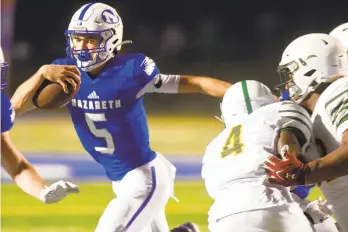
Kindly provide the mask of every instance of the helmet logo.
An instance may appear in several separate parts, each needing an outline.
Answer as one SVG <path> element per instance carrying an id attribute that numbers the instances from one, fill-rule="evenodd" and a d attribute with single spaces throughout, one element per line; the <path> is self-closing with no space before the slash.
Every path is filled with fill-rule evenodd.
<path id="1" fill-rule="evenodd" d="M 119 22 L 119 18 L 118 15 L 114 15 L 114 13 L 109 9 L 102 11 L 101 17 L 103 20 L 105 22 L 109 24 L 115 24 Z"/>

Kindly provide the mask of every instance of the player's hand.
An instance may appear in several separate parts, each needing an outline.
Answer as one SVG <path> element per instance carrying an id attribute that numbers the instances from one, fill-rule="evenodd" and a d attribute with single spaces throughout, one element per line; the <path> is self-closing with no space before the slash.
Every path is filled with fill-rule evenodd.
<path id="1" fill-rule="evenodd" d="M 326 199 L 324 200 L 323 201 L 321 197 L 320 197 L 317 199 L 320 210 L 324 213 L 330 216 L 332 216 L 334 214 L 332 205 L 328 204 L 328 201 Z"/>
<path id="2" fill-rule="evenodd" d="M 72 183 L 61 180 L 60 181 L 53 183 L 51 186 L 47 187 L 41 191 L 40 196 L 40 200 L 46 204 L 55 203 L 61 200 L 66 196 L 69 194 L 74 193 L 79 193 L 79 187 L 76 185 Z"/>
<path id="3" fill-rule="evenodd" d="M 40 68 L 41 76 L 46 79 L 53 82 L 59 83 L 63 88 L 65 93 L 69 92 L 67 85 L 65 82 L 68 82 L 73 88 L 75 90 L 78 88 L 81 82 L 81 74 L 77 67 L 74 65 L 58 65 L 48 64 L 50 65 L 45 65 Z"/>
<path id="4" fill-rule="evenodd" d="M 309 170 L 308 166 L 303 163 L 295 157 L 290 154 L 288 150 L 290 148 L 286 145 L 284 145 L 279 156 L 271 156 L 265 161 L 264 166 L 268 175 L 268 178 L 271 183 L 275 183 L 280 184 L 286 186 L 305 185 L 305 179 L 306 175 Z"/>
<path id="5" fill-rule="evenodd" d="M 326 200 L 323 201 L 321 197 L 318 198 L 318 199 L 309 203 L 306 208 L 305 212 L 306 212 L 310 215 L 313 220 L 314 224 L 320 223 L 327 219 L 328 218 L 333 214 L 332 206 L 328 204 Z"/>

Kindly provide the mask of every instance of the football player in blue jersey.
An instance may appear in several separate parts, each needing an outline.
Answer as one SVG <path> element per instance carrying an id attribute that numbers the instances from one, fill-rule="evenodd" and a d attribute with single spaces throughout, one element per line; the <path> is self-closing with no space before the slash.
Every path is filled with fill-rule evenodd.
<path id="1" fill-rule="evenodd" d="M 113 190 L 118 196 L 109 203 L 100 219 L 95 232 L 102 232 L 126 231 L 130 232 L 149 231 L 168 232 L 169 230 L 165 215 L 165 206 L 170 197 L 174 196 L 174 181 L 176 169 L 171 163 L 160 154 L 150 149 L 148 127 L 146 115 L 143 105 L 143 94 L 152 92 L 166 93 L 198 92 L 221 98 L 231 84 L 211 78 L 177 75 L 161 75 L 158 68 L 152 59 L 142 54 L 119 55 L 122 45 L 130 41 L 123 41 L 123 24 L 120 16 L 115 9 L 105 4 L 93 2 L 83 6 L 75 12 L 65 33 L 67 41 L 67 58 L 54 60 L 53 65 L 76 65 L 81 73 L 81 83 L 79 91 L 68 105 L 71 118 L 80 141 L 87 152 L 99 163 L 104 167 L 107 176 L 112 182 Z M 25 89 L 35 89 L 31 81 L 25 83 L 20 86 L 21 91 L 16 91 L 12 99 L 15 110 L 20 113 L 34 107 L 32 102 L 24 99 Z M 195 232 L 199 229 L 187 223 L 171 231 L 190 231 Z M 31 79 L 40 78 L 34 75 Z"/>
<path id="2" fill-rule="evenodd" d="M 57 202 L 63 199 L 67 195 L 71 193 L 78 193 L 79 189 L 76 185 L 69 182 L 59 181 L 46 188 L 44 180 L 16 147 L 11 140 L 9 132 L 13 125 L 15 114 L 15 112 L 12 108 L 9 98 L 5 93 L 6 83 L 6 77 L 8 66 L 7 62 L 5 62 L 2 50 L 0 47 L 0 57 L 1 79 L 1 161 L 1 165 L 10 176 L 23 191 L 47 204 Z"/>

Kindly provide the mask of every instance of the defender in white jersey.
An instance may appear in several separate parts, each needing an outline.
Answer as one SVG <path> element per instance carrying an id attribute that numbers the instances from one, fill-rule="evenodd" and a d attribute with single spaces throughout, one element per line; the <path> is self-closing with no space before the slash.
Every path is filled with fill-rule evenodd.
<path id="1" fill-rule="evenodd" d="M 270 154 L 277 154 L 284 147 L 290 147 L 294 149 L 299 149 L 304 152 L 310 143 L 312 130 L 308 113 L 300 106 L 291 102 L 284 102 L 274 103 L 273 96 L 269 89 L 264 85 L 256 81 L 241 81 L 229 88 L 224 97 L 221 107 L 223 120 L 227 127 L 207 146 L 203 161 L 202 176 L 205 181 L 206 188 L 209 196 L 213 198 L 214 202 L 209 211 L 209 229 L 214 232 L 235 231 L 241 232 L 264 231 L 270 232 L 313 231 L 312 227 L 299 206 L 293 199 L 288 188 L 275 184 L 270 184 L 267 180 L 267 176 L 263 164 Z"/>
<path id="2" fill-rule="evenodd" d="M 281 184 L 290 185 L 316 183 L 321 182 L 321 189 L 332 206 L 338 222 L 344 231 L 348 231 L 348 144 L 348 77 L 344 77 L 348 72 L 348 60 L 347 51 L 343 44 L 334 37 L 324 34 L 310 34 L 300 37 L 295 40 L 285 49 L 279 69 L 285 88 L 288 89 L 290 98 L 304 106 L 311 114 L 311 120 L 313 124 L 313 130 L 314 136 L 321 152 L 321 156 L 305 156 L 307 162 L 312 161 L 305 165 L 293 157 L 285 156 L 286 159 L 280 160 L 275 157 L 270 157 L 270 162 L 266 163 L 270 170 L 269 174 L 273 180 Z M 293 176 L 293 179 L 286 178 L 286 176 Z M 337 79 L 338 75 L 342 78 Z"/>

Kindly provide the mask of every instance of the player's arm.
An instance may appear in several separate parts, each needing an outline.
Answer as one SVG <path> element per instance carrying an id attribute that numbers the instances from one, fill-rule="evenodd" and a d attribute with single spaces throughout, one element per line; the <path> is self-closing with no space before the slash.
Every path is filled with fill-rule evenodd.
<path id="1" fill-rule="evenodd" d="M 337 149 L 318 160 L 313 161 L 308 164 L 309 168 L 309 172 L 307 175 L 307 182 L 312 183 L 333 179 L 341 176 L 348 175 L 348 90 L 348 80 L 340 87 L 342 91 L 337 91 L 334 95 L 330 97 L 325 105 L 326 113 L 330 116 L 332 123 L 336 130 L 336 137 L 340 138 L 341 142 Z"/>
<path id="2" fill-rule="evenodd" d="M 282 154 L 280 153 L 284 151 L 281 150 L 284 149 L 284 146 L 287 146 L 287 152 L 292 155 L 296 157 L 299 157 L 301 153 L 301 151 L 299 143 L 293 131 L 294 130 L 293 128 L 287 129 L 288 128 L 281 130 L 279 137 L 279 139 L 277 145 L 277 150 L 278 154 Z"/>
<path id="3" fill-rule="evenodd" d="M 280 105 L 278 113 L 279 119 L 277 123 L 280 131 L 278 140 L 277 145 L 277 150 L 279 155 L 285 147 L 283 146 L 287 146 L 287 152 L 293 156 L 298 157 L 302 155 L 307 148 L 310 143 L 312 135 L 312 127 L 309 114 L 304 108 L 292 102 L 284 102 Z"/>
<path id="4" fill-rule="evenodd" d="M 35 108 L 35 107 L 32 101 L 33 97 L 38 89 L 45 79 L 50 81 L 59 83 L 63 88 L 65 92 L 69 92 L 67 86 L 65 82 L 70 83 L 75 90 L 80 83 L 80 73 L 76 66 L 70 65 L 44 65 L 32 76 L 18 87 L 15 92 L 11 99 L 11 101 L 13 108 L 16 112 L 17 115 L 22 114 L 26 112 Z"/>
<path id="5" fill-rule="evenodd" d="M 35 169 L 15 146 L 12 142 L 10 138 L 9 132 L 1 132 L 1 164 L 4 169 L 10 176 L 15 182 L 23 191 L 47 204 L 57 202 L 63 199 L 67 195 L 73 193 L 79 193 L 79 188 L 75 184 L 68 182 L 62 180 L 54 183 L 47 188 L 43 179 Z"/>
<path id="6" fill-rule="evenodd" d="M 178 75 L 179 77 L 179 83 L 178 92 L 181 93 L 201 93 L 215 97 L 219 97 L 222 98 L 227 90 L 227 89 L 233 84 L 210 77 L 197 76 L 185 75 Z M 170 76 L 172 75 L 167 75 Z"/>
<path id="7" fill-rule="evenodd" d="M 348 140 L 343 140 L 339 148 L 320 159 L 312 161 L 308 163 L 309 170 L 306 176 L 306 183 L 316 183 L 332 179 L 346 175 L 348 175 L 348 143 L 347 145 Z M 348 131 L 344 133 L 347 138 L 348 135 Z"/>
<path id="8" fill-rule="evenodd" d="M 341 143 L 337 149 L 320 159 L 314 160 L 305 165 L 298 160 L 288 157 L 282 160 L 276 159 L 272 157 L 265 163 L 270 169 L 269 174 L 274 176 L 278 173 L 282 173 L 295 174 L 296 178 L 293 180 L 280 180 L 277 182 L 285 185 L 304 184 L 318 183 L 324 181 L 340 177 L 348 174 L 348 100 L 347 83 L 343 83 L 341 87 L 341 91 L 336 92 L 327 102 L 325 105 L 325 110 L 330 117 L 333 125 L 335 128 L 337 137 L 340 138 Z"/>
<path id="9" fill-rule="evenodd" d="M 298 158 L 304 155 L 312 138 L 312 126 L 309 114 L 304 108 L 293 102 L 282 102 L 279 108 L 277 126 L 276 130 L 278 131 L 279 137 L 277 143 L 277 150 L 278 156 L 271 156 L 265 163 L 265 167 L 268 173 L 270 181 L 288 186 L 296 185 L 297 179 L 304 179 L 305 173 L 300 170 L 305 166 Z M 298 170 L 293 167 L 295 166 L 300 168 Z"/>
<path id="10" fill-rule="evenodd" d="M 338 149 L 328 154 L 324 157 L 320 159 L 314 160 L 305 165 L 297 159 L 291 158 L 289 154 L 286 154 L 283 159 L 279 159 L 271 157 L 267 160 L 265 164 L 269 172 L 270 178 L 274 180 L 276 176 L 279 176 L 279 173 L 283 173 L 283 176 L 290 176 L 294 174 L 294 178 L 290 179 L 283 178 L 281 179 L 275 180 L 275 182 L 288 186 L 295 185 L 312 184 L 340 177 L 348 174 L 348 143 L 347 145 L 348 130 L 346 130 L 342 138 L 342 142 Z"/>
<path id="11" fill-rule="evenodd" d="M 227 90 L 232 84 L 226 82 L 209 77 L 196 76 L 184 75 L 162 74 L 160 73 L 158 68 L 155 63 L 152 59 L 143 55 L 139 55 L 135 62 L 135 67 L 134 74 L 138 79 L 140 83 L 141 88 L 135 97 L 139 98 L 146 93 L 202 93 L 216 97 L 220 97 L 222 98 Z"/>
<path id="12" fill-rule="evenodd" d="M 1 135 L 1 156 L 2 166 L 4 169 L 22 190 L 27 193 L 39 199 L 40 193 L 45 187 L 45 182 L 33 167 L 21 153 L 14 145 L 11 140 L 8 132 L 2 132 Z"/>
<path id="13" fill-rule="evenodd" d="M 182 75 L 163 74 L 159 74 L 141 90 L 138 95 L 142 95 L 145 93 L 191 93 L 201 93 L 212 96 L 222 98 L 227 90 L 231 85 L 230 83 L 209 77 Z"/>
<path id="14" fill-rule="evenodd" d="M 332 179 L 346 175 L 348 175 L 348 129 L 343 132 L 340 146 L 335 150 L 322 158 L 308 163 L 309 170 L 307 174 L 306 181 L 309 183 L 317 183 L 323 181 Z M 342 119 L 343 120 L 348 120 L 348 114 Z"/>

